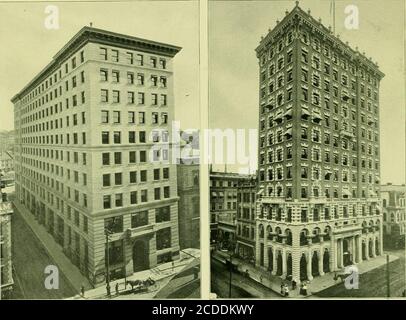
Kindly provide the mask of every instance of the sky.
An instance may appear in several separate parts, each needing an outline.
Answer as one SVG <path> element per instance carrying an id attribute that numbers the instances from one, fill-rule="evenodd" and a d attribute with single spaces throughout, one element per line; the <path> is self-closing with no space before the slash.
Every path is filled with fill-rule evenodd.
<path id="1" fill-rule="evenodd" d="M 241 128 L 246 129 L 258 127 L 258 64 L 254 49 L 259 45 L 261 36 L 265 36 L 270 28 L 274 28 L 277 20 L 282 20 L 286 10 L 291 11 L 295 5 L 295 1 L 215 1 L 209 3 L 209 123 L 212 128 Z M 405 10 L 403 0 L 384 0 L 342 1 L 336 0 L 336 33 L 353 48 L 358 47 L 360 52 L 365 52 L 367 56 L 378 62 L 380 69 L 386 75 L 381 82 L 380 97 L 381 179 L 382 183 L 391 182 L 395 184 L 405 183 L 405 80 L 404 76 Z M 324 25 L 332 25 L 332 19 L 330 15 L 330 0 L 301 0 L 298 5 L 304 10 L 311 9 L 311 15 L 316 19 L 321 18 Z M 346 15 L 344 11 L 347 5 L 356 5 L 359 10 L 359 30 L 347 30 L 344 25 Z M 240 165 L 227 165 L 227 171 L 240 171 Z M 216 165 L 212 169 L 224 171 L 224 165 Z"/>
<path id="2" fill-rule="evenodd" d="M 36 75 L 49 63 L 54 55 L 84 26 L 92 22 L 94 27 L 138 37 L 180 46 L 182 50 L 174 57 L 175 120 L 179 120 L 181 128 L 185 129 L 198 127 L 200 123 L 199 118 L 199 15 L 198 1 L 178 1 L 108 2 L 60 3 L 56 2 L 20 3 L 0 3 L 0 68 L 0 130 L 11 130 L 14 126 L 13 106 L 10 99 L 17 93 Z M 44 27 L 44 20 L 49 15 L 45 13 L 46 5 L 57 5 L 59 12 L 59 22 L 60 28 L 56 30 L 49 30 Z"/>

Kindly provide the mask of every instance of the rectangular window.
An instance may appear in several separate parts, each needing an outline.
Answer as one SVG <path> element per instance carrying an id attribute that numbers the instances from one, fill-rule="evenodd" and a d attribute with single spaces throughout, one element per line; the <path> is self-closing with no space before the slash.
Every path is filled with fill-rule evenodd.
<path id="1" fill-rule="evenodd" d="M 114 164 L 122 164 L 122 156 L 121 152 L 114 152 Z"/>
<path id="2" fill-rule="evenodd" d="M 136 132 L 134 131 L 129 131 L 129 143 L 136 143 Z"/>
<path id="3" fill-rule="evenodd" d="M 110 165 L 110 153 L 102 153 L 102 164 L 105 165 Z"/>
<path id="4" fill-rule="evenodd" d="M 116 90 L 113 90 L 113 103 L 119 103 L 120 101 L 120 91 Z"/>
<path id="5" fill-rule="evenodd" d="M 129 163 L 136 163 L 136 152 L 134 151 L 129 151 Z"/>
<path id="6" fill-rule="evenodd" d="M 147 211 L 138 212 L 134 214 L 132 214 L 131 219 L 131 226 L 132 228 L 136 228 L 142 226 L 148 225 L 148 211 L 146 210 Z"/>
<path id="7" fill-rule="evenodd" d="M 100 48 L 100 58 L 103 60 L 107 60 L 107 48 Z"/>
<path id="8" fill-rule="evenodd" d="M 120 111 L 113 111 L 113 123 L 118 124 L 120 123 Z"/>
<path id="9" fill-rule="evenodd" d="M 123 194 L 119 193 L 121 194 L 115 194 L 115 206 L 118 207 L 122 207 L 123 205 Z"/>
<path id="10" fill-rule="evenodd" d="M 121 132 L 119 131 L 114 131 L 113 136 L 113 140 L 115 144 L 120 144 L 121 142 Z"/>
<path id="11" fill-rule="evenodd" d="M 101 89 L 101 102 L 108 102 L 108 90 L 104 89 Z"/>
<path id="12" fill-rule="evenodd" d="M 103 186 L 106 187 L 110 186 L 111 184 L 110 178 L 110 174 L 103 174 Z"/>
<path id="13" fill-rule="evenodd" d="M 102 144 L 109 144 L 109 132 L 107 131 L 103 131 L 102 134 Z"/>
<path id="14" fill-rule="evenodd" d="M 130 84 L 134 84 L 134 73 L 130 72 L 127 72 L 127 83 Z"/>
<path id="15" fill-rule="evenodd" d="M 114 62 L 118 62 L 119 60 L 119 51 L 117 50 L 112 50 L 112 61 Z"/>
<path id="16" fill-rule="evenodd" d="M 131 111 L 129 111 L 128 114 L 128 123 L 130 124 L 134 124 L 135 122 L 135 112 Z"/>
<path id="17" fill-rule="evenodd" d="M 137 198 L 137 191 L 131 191 L 130 194 L 130 204 L 137 204 L 138 200 L 137 202 L 138 199 Z"/>
<path id="18" fill-rule="evenodd" d="M 145 102 L 145 94 L 143 92 L 139 92 L 138 95 L 138 103 L 139 105 L 143 105 Z"/>
<path id="19" fill-rule="evenodd" d="M 127 96 L 128 104 L 134 104 L 135 102 L 135 97 L 134 92 L 127 92 Z"/>
<path id="20" fill-rule="evenodd" d="M 130 183 L 136 183 L 137 181 L 137 171 L 130 171 L 129 173 Z"/>

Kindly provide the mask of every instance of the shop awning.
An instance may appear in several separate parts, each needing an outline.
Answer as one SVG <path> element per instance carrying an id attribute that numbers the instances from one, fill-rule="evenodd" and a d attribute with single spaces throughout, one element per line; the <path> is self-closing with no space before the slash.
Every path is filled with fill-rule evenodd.
<path id="1" fill-rule="evenodd" d="M 287 110 L 284 114 L 285 117 L 290 116 L 291 118 L 292 114 L 292 109 L 291 108 Z"/>

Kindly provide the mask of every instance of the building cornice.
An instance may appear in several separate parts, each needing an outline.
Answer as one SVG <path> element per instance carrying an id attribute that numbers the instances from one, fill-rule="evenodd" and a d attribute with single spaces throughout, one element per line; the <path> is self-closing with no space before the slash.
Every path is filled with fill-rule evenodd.
<path id="1" fill-rule="evenodd" d="M 157 54 L 169 57 L 173 57 L 183 48 L 176 46 L 140 38 L 91 27 L 85 26 L 61 49 L 56 53 L 51 62 L 40 71 L 19 93 L 14 96 L 11 100 L 14 103 L 20 99 L 29 91 L 36 86 L 59 68 L 65 61 L 69 57 L 89 42 L 113 46 L 125 49 L 134 50 L 153 54 Z"/>

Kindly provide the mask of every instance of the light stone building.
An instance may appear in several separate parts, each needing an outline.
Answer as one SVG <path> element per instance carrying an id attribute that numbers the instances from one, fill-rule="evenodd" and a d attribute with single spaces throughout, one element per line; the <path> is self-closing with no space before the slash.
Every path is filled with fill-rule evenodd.
<path id="1" fill-rule="evenodd" d="M 119 278 L 179 258 L 177 177 L 176 164 L 172 159 L 171 126 L 174 114 L 173 75 L 173 58 L 180 51 L 180 47 L 85 26 L 53 57 L 52 61 L 17 94 L 12 98 L 15 108 L 15 136 L 16 204 L 18 209 L 26 209 L 46 228 L 70 259 L 94 285 L 103 284 L 106 276 L 106 230 L 108 234 L 111 278 Z"/>

